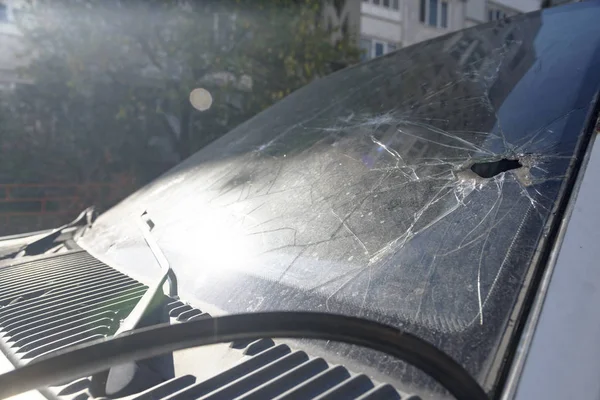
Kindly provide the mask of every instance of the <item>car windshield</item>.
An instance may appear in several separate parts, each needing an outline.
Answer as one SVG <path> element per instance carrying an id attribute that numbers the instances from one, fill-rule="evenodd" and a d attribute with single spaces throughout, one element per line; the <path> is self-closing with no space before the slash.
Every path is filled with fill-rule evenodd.
<path id="1" fill-rule="evenodd" d="M 177 273 L 182 295 L 211 314 L 276 310 L 317 310 L 364 317 L 403 327 L 429 340 L 461 362 L 488 389 L 493 387 L 515 324 L 519 323 L 523 300 L 544 249 L 578 150 L 600 77 L 591 65 L 598 65 L 598 7 L 580 6 L 565 19 L 560 9 L 531 14 L 450 34 L 338 72 L 307 86 L 217 140 L 101 216 L 93 228 L 79 242 L 93 254 L 137 277 L 159 273 L 135 222 L 145 210 L 153 217 L 155 238 Z M 395 363 L 384 372 L 394 374 Z"/>
<path id="2" fill-rule="evenodd" d="M 127 295 L 127 303 L 111 302 L 110 323 L 100 319 L 98 332 L 82 323 L 86 340 L 113 335 L 143 292 L 164 275 L 154 255 L 163 253 L 174 274 L 167 276 L 183 302 L 200 316 L 269 311 L 318 311 L 363 318 L 399 327 L 429 342 L 459 362 L 491 395 L 503 388 L 544 269 L 558 247 L 558 233 L 589 138 L 600 86 L 600 3 L 587 1 L 553 8 L 554 0 L 360 0 L 0 0 L 0 267 L 58 257 L 70 266 L 68 271 L 56 264 L 50 276 L 42 264 L 21 276 L 20 269 L 4 269 L 11 277 L 2 301 L 13 308 L 0 312 L 0 328 L 11 334 L 0 339 L 0 346 L 7 355 L 15 349 L 12 329 L 41 329 L 90 305 L 69 291 L 91 298 L 114 284 L 104 297 L 93 298 L 97 306 Z M 348 345 L 286 340 L 311 355 L 409 391 L 443 397 L 442 389 L 406 363 Z M 127 285 L 105 278 L 117 272 L 128 276 Z M 18 349 L 48 350 L 42 342 L 29 343 Z M 62 303 L 62 295 L 69 297 L 61 315 L 49 308 Z M 13 366 L 25 359 L 25 352 L 14 350 Z M 48 336 L 53 346 L 66 345 L 55 336 Z M 70 271 L 82 267 L 86 274 L 72 276 Z M 97 267 L 107 273 L 89 279 Z M 79 342 L 80 337 L 65 329 L 71 339 Z"/>

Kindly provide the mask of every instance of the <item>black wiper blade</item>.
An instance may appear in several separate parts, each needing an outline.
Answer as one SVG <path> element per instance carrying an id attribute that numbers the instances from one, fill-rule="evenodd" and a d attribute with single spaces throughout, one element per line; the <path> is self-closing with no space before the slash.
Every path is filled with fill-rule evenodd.
<path id="1" fill-rule="evenodd" d="M 74 220 L 55 229 L 43 236 L 23 246 L 17 251 L 2 257 L 2 259 L 12 258 L 26 256 L 30 256 L 42 254 L 51 248 L 55 241 L 62 233 L 66 229 L 85 224 L 88 228 L 93 224 L 96 215 L 94 206 L 91 206 L 81 212 Z"/>

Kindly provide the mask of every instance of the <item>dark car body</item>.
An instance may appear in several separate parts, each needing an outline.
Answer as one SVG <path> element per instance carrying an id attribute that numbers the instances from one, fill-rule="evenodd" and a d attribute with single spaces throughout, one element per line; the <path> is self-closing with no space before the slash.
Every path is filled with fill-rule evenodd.
<path id="1" fill-rule="evenodd" d="M 189 301 L 198 303 L 203 309 L 215 314 L 267 310 L 320 310 L 364 317 L 411 329 L 459 360 L 488 389 L 494 388 L 534 275 L 546 250 L 577 161 L 590 136 L 586 132 L 600 83 L 598 3 L 586 3 L 516 17 L 454 33 L 343 71 L 309 85 L 219 139 L 102 216 L 82 243 L 101 258 L 126 267 L 131 273 L 152 277 L 151 258 L 132 221 L 145 209 L 154 217 L 157 240 L 176 272 Z M 521 167 L 483 178 L 475 173 L 473 165 L 503 160 L 517 160 Z M 400 364 L 390 361 L 381 370 L 393 376 Z M 351 357 L 363 361 L 359 350 Z"/>
<path id="2" fill-rule="evenodd" d="M 181 297 L 211 315 L 277 310 L 323 311 L 367 318 L 406 329 L 436 345 L 463 365 L 489 393 L 500 393 L 530 306 L 549 255 L 595 122 L 600 81 L 600 3 L 589 2 L 518 16 L 446 35 L 344 70 L 306 86 L 214 142 L 99 217 L 77 244 L 95 257 L 143 282 L 151 282 L 160 272 L 138 226 L 139 215 L 147 211 L 155 225 L 153 235 L 177 275 Z M 410 390 L 443 394 L 424 375 L 396 360 L 343 344 L 297 344 Z"/>

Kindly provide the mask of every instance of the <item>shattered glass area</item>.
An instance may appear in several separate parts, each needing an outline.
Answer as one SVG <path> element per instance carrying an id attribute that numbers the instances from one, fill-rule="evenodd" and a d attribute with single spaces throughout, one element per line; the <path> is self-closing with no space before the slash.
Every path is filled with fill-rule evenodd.
<path id="1" fill-rule="evenodd" d="M 269 310 L 317 310 L 360 316 L 402 326 L 430 340 L 462 363 L 479 378 L 485 376 L 522 290 L 526 288 L 528 271 L 543 242 L 596 91 L 599 79 L 590 80 L 584 67 L 592 61 L 594 41 L 571 51 L 567 45 L 549 45 L 541 32 L 542 18 L 536 14 L 449 35 L 347 70 L 309 85 L 214 143 L 101 217 L 84 240 L 85 246 L 137 274 L 147 274 L 153 259 L 136 229 L 135 219 L 146 209 L 153 217 L 157 240 L 178 275 L 182 293 L 189 293 L 211 313 Z M 487 179 L 474 172 L 473 165 L 508 160 L 512 169 L 489 171 Z M 569 81 L 569 90 L 548 82 L 550 75 Z"/>

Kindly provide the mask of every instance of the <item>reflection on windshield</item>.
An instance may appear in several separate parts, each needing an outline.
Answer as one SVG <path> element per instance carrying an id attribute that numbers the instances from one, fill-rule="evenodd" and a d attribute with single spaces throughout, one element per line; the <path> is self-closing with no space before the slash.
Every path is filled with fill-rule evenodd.
<path id="1" fill-rule="evenodd" d="M 247 0 L 242 1 L 52 0 L 1 0 L 0 6 L 0 150 L 0 235 L 57 227 L 69 221 L 91 203 L 104 210 L 247 119 L 309 82 L 358 61 L 360 53 L 355 23 L 350 23 L 347 8 L 351 6 L 360 13 L 360 2 L 344 2 Z"/>
<path id="2" fill-rule="evenodd" d="M 101 217 L 83 244 L 102 259 L 130 267 L 133 274 L 147 275 L 152 256 L 144 253 L 139 235 L 125 222 L 136 216 L 140 207 L 148 208 L 156 223 L 156 237 L 182 283 L 183 290 L 210 313 L 283 309 L 328 311 L 370 318 L 402 326 L 435 343 L 467 367 L 490 390 L 498 378 L 495 362 L 503 359 L 505 348 L 498 344 L 512 332 L 511 316 L 520 312 L 520 299 L 546 237 L 598 83 L 599 78 L 586 68 L 597 59 L 598 35 L 591 33 L 599 12 L 591 6 L 569 15 L 569 24 L 552 11 L 456 33 L 343 71 L 306 87 L 221 138 Z M 401 364 L 391 361 L 382 373 L 396 375 L 405 370 Z M 484 165 L 503 164 L 502 171 L 493 173 Z M 416 374 L 400 377 L 419 385 Z M 360 351 L 346 355 L 360 359 Z M 573 31 L 573 20 L 582 29 Z"/>

